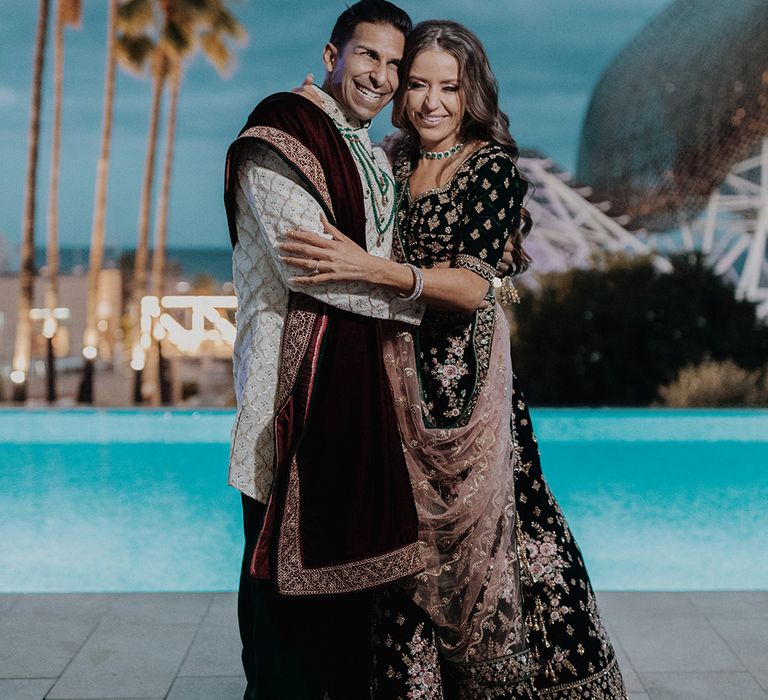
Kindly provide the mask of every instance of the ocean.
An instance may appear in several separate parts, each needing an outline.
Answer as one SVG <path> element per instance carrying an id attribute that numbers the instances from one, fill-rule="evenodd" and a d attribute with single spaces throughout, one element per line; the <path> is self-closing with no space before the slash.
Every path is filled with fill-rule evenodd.
<path id="1" fill-rule="evenodd" d="M 212 278 L 219 285 L 231 280 L 231 249 L 222 248 L 169 248 L 167 252 L 168 267 L 181 278 L 191 281 L 196 277 L 206 275 Z M 87 270 L 88 258 L 88 247 L 67 247 L 60 250 L 60 274 L 75 274 Z M 115 268 L 127 264 L 132 265 L 133 249 L 123 249 L 112 247 L 105 249 L 104 268 Z M 45 264 L 45 248 L 37 248 L 36 253 L 36 263 L 39 271 Z"/>

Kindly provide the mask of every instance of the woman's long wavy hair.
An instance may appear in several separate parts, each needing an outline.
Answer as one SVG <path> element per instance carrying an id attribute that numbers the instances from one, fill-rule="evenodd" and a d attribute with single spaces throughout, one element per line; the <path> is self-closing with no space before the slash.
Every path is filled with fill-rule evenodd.
<path id="1" fill-rule="evenodd" d="M 403 58 L 400 67 L 400 84 L 394 99 L 392 118 L 393 124 L 410 136 L 414 143 L 418 144 L 418 132 L 407 116 L 405 111 L 408 86 L 408 77 L 415 58 L 424 50 L 442 50 L 453 56 L 458 63 L 460 87 L 465 105 L 465 112 L 461 127 L 460 140 L 466 142 L 472 140 L 491 142 L 501 146 L 516 160 L 519 154 L 518 146 L 509 132 L 509 118 L 499 107 L 498 84 L 490 66 L 484 47 L 475 34 L 461 24 L 448 20 L 429 20 L 416 25 L 406 39 Z M 512 232 L 514 272 L 519 273 L 526 269 L 531 261 L 522 244 L 532 225 L 531 215 L 521 204 L 519 223 L 516 230 Z"/>

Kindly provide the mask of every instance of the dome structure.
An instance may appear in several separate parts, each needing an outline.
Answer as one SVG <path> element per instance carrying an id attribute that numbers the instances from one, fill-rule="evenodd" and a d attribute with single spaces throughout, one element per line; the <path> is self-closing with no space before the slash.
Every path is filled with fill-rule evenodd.
<path id="1" fill-rule="evenodd" d="M 593 94 L 582 129 L 576 178 L 592 187 L 596 197 L 612 202 L 612 213 L 629 216 L 629 227 L 661 231 L 679 226 L 682 220 L 690 220 L 706 206 L 712 192 L 719 188 L 734 165 L 757 152 L 768 133 L 768 2 L 764 0 L 740 0 L 731 3 L 720 0 L 674 0 L 619 53 L 601 78 Z"/>

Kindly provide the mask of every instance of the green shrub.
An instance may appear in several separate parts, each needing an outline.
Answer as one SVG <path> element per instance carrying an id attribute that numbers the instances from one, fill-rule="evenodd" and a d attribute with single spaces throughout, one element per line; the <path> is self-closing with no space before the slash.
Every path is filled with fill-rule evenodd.
<path id="1" fill-rule="evenodd" d="M 753 304 L 735 299 L 732 287 L 712 271 L 697 254 L 674 257 L 672 273 L 657 272 L 650 260 L 618 258 L 591 269 L 541 275 L 539 291 L 521 290 L 522 302 L 516 307 L 512 336 L 513 363 L 532 403 L 540 405 L 646 405 L 657 399 L 659 387 L 671 384 L 684 366 L 697 365 L 706 359 L 718 361 L 732 360 L 749 371 L 763 365 L 768 354 L 768 328 L 756 318 Z"/>

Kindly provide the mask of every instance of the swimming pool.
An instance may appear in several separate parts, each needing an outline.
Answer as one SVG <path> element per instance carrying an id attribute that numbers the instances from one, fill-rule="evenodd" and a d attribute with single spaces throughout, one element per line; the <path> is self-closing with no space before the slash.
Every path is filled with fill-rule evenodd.
<path id="1" fill-rule="evenodd" d="M 239 495 L 225 484 L 229 433 L 233 418 L 232 411 L 69 410 L 0 410 L 0 592 L 218 590 L 236 589 L 242 547 Z M 575 410 L 542 409 L 532 411 L 546 477 L 559 500 L 585 555 L 595 587 L 603 590 L 768 589 L 768 411 Z"/>

